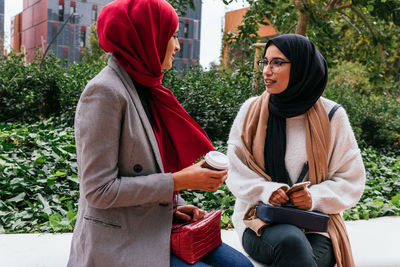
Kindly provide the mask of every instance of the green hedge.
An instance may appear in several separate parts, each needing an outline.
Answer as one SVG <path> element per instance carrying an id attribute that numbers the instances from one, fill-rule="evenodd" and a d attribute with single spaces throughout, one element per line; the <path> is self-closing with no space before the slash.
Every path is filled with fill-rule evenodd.
<path id="1" fill-rule="evenodd" d="M 104 63 L 84 63 L 72 65 L 64 64 L 54 57 L 46 58 L 41 69 L 38 61 L 27 65 L 19 55 L 11 54 L 7 60 L 0 60 L 0 232 L 56 232 L 73 230 L 77 208 L 78 196 L 77 172 L 74 140 L 72 127 L 75 109 L 80 94 L 87 82 L 102 69 Z M 389 215 L 400 215 L 399 206 L 400 161 L 399 156 L 400 130 L 400 104 L 389 95 L 374 95 L 368 76 L 368 71 L 361 65 L 345 62 L 332 70 L 326 93 L 327 97 L 343 105 L 346 109 L 362 150 L 365 165 L 367 169 L 367 186 L 360 203 L 344 213 L 345 219 L 370 218 Z M 231 125 L 241 104 L 252 95 L 263 92 L 262 86 L 252 87 L 252 67 L 249 62 L 233 70 L 220 70 L 215 67 L 206 72 L 197 66 L 179 74 L 172 70 L 166 72 L 163 82 L 166 87 L 170 88 L 189 113 L 203 126 L 218 149 L 224 151 L 227 138 Z M 228 227 L 233 209 L 234 198 L 224 185 L 214 193 L 194 191 L 183 192 L 187 201 L 209 210 L 218 208 L 224 211 L 222 219 L 224 227 Z M 49 121 L 44 119 L 48 117 L 55 117 Z"/>
<path id="2" fill-rule="evenodd" d="M 15 122 L 30 123 L 54 116 L 59 116 L 63 113 L 71 126 L 72 125 L 74 116 L 75 108 L 80 95 L 87 82 L 99 72 L 103 68 L 103 63 L 83 64 L 84 63 L 74 64 L 62 63 L 60 60 L 51 55 L 43 60 L 42 66 L 40 63 L 40 58 L 38 58 L 30 64 L 26 64 L 23 57 L 12 52 L 8 57 L 0 60 L 0 122 Z"/>
<path id="3" fill-rule="evenodd" d="M 15 54 L 11 54 L 7 60 L 0 60 L 0 122 L 15 122 L 30 123 L 53 116 L 62 116 L 64 122 L 72 126 L 76 104 L 83 89 L 88 81 L 98 73 L 104 65 L 104 61 L 74 64 L 62 64 L 61 61 L 52 56 L 45 59 L 41 68 L 39 60 L 25 66 L 23 58 Z M 260 94 L 264 89 L 262 85 L 252 86 L 253 78 L 252 65 L 249 61 L 233 70 L 221 70 L 215 67 L 205 71 L 198 67 L 191 68 L 185 72 L 178 73 L 172 70 L 166 72 L 162 83 L 172 90 L 177 98 L 189 113 L 207 132 L 212 140 L 219 140 L 226 141 L 232 123 L 241 104 L 252 95 Z M 358 63 L 343 62 L 330 70 L 330 77 L 326 92 L 327 97 L 343 105 L 346 109 L 355 132 L 359 144 L 398 151 L 400 147 L 400 107 L 399 102 L 389 95 L 375 93 L 369 80 L 370 76 L 366 68 Z M 386 84 L 389 89 L 391 84 Z"/>
<path id="4" fill-rule="evenodd" d="M 200 67 L 196 66 L 185 72 L 167 71 L 163 79 L 163 85 L 172 90 L 177 99 L 192 117 L 205 129 L 211 140 L 227 140 L 230 128 L 237 113 L 242 103 L 252 95 L 253 91 L 251 85 L 252 78 L 251 73 L 241 72 L 229 72 L 226 70 L 220 70 L 213 68 L 208 71 L 204 71 Z"/>
<path id="5" fill-rule="evenodd" d="M 0 124 L 0 233 L 33 232 L 67 232 L 72 230 L 75 222 L 78 200 L 78 189 L 76 156 L 73 129 L 53 119 L 30 125 L 16 124 Z M 400 156 L 385 152 L 379 152 L 371 148 L 366 148 L 361 150 L 367 173 L 367 179 L 366 188 L 360 202 L 352 209 L 345 211 L 344 216 L 346 220 L 365 219 L 390 215 L 400 215 Z M 188 203 L 196 205 L 207 210 L 219 209 L 223 210 L 222 221 L 223 227 L 230 227 L 231 223 L 230 218 L 232 214 L 235 199 L 224 184 L 214 193 L 191 190 L 183 191 L 182 194 Z M 223 141 L 213 143 L 218 151 L 226 152 L 226 145 Z"/>
<path id="6" fill-rule="evenodd" d="M 73 129 L 65 125 L 60 125 L 52 120 L 46 120 L 31 125 L 11 124 L 0 125 L 0 226 L 0 232 L 40 232 L 69 231 L 73 229 L 78 203 L 78 189 L 77 168 Z"/>
<path id="7" fill-rule="evenodd" d="M 360 145 L 365 145 L 372 146 L 376 148 L 385 148 L 399 153 L 400 143 L 400 103 L 392 96 L 388 94 L 384 94 L 378 95 L 373 93 L 374 89 L 370 83 L 367 69 L 359 63 L 345 62 L 330 70 L 330 77 L 325 94 L 329 98 L 343 105 L 347 112 L 357 139 Z M 386 87 L 391 88 L 390 83 Z"/>

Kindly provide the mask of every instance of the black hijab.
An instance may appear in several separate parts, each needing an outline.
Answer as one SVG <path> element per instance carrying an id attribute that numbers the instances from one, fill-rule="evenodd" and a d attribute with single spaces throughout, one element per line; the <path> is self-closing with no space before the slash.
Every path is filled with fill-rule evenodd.
<path id="1" fill-rule="evenodd" d="M 327 65 L 325 59 L 310 41 L 302 35 L 294 34 L 285 34 L 270 39 L 266 45 L 264 56 L 268 47 L 273 44 L 291 61 L 290 78 L 288 86 L 286 90 L 279 94 L 271 94 L 269 102 L 269 117 L 264 152 L 266 173 L 271 177 L 272 181 L 283 183 L 291 185 L 291 181 L 285 165 L 286 139 L 286 118 L 294 117 L 303 114 L 309 110 L 320 97 L 325 89 L 328 78 L 328 74 Z"/>

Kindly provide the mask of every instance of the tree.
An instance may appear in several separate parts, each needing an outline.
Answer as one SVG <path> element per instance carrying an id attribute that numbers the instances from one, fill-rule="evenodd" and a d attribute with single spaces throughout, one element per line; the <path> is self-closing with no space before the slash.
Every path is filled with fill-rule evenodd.
<path id="1" fill-rule="evenodd" d="M 245 25 L 239 27 L 240 33 L 235 36 L 227 36 L 237 45 L 248 44 L 248 40 L 260 39 L 257 35 L 258 23 L 263 24 L 266 17 L 274 25 L 278 33 L 296 33 L 308 36 L 316 45 L 326 57 L 330 66 L 344 59 L 350 60 L 373 66 L 370 72 L 375 73 L 374 78 L 382 76 L 384 80 L 393 82 L 393 95 L 398 95 L 400 70 L 400 49 L 398 44 L 400 40 L 400 0 L 294 0 L 290 1 L 284 0 L 248 0 L 250 7 L 243 21 Z M 243 49 L 249 51 L 251 47 L 243 47 Z"/>
<path id="2" fill-rule="evenodd" d="M 89 27 L 90 31 L 90 34 L 88 40 L 89 44 L 88 47 L 85 47 L 83 53 L 82 58 L 82 62 L 89 63 L 100 62 L 105 65 L 107 57 L 106 54 L 101 48 L 99 44 L 98 36 L 97 31 L 97 24 L 95 23 Z"/>

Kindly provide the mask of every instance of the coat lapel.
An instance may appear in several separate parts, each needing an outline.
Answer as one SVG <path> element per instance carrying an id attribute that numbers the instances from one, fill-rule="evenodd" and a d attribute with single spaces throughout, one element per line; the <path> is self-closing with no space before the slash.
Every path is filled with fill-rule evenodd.
<path id="1" fill-rule="evenodd" d="M 164 172 L 162 161 L 159 149 L 151 124 L 148 119 L 137 92 L 135 87 L 129 75 L 118 63 L 112 55 L 108 62 L 108 66 L 114 70 L 120 78 L 123 83 L 133 102 L 140 117 L 150 143 L 158 165 L 161 171 Z"/>

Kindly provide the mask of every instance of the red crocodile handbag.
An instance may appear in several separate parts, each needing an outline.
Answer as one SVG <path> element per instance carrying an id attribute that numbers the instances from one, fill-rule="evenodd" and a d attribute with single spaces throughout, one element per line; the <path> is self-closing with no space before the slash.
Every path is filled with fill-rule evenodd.
<path id="1" fill-rule="evenodd" d="M 193 264 L 222 243 L 221 234 L 221 228 L 220 224 L 221 218 L 221 210 L 217 210 L 206 214 L 202 219 L 196 222 L 179 224 L 173 224 L 171 234 L 171 250 L 173 254 L 190 264 Z"/>

